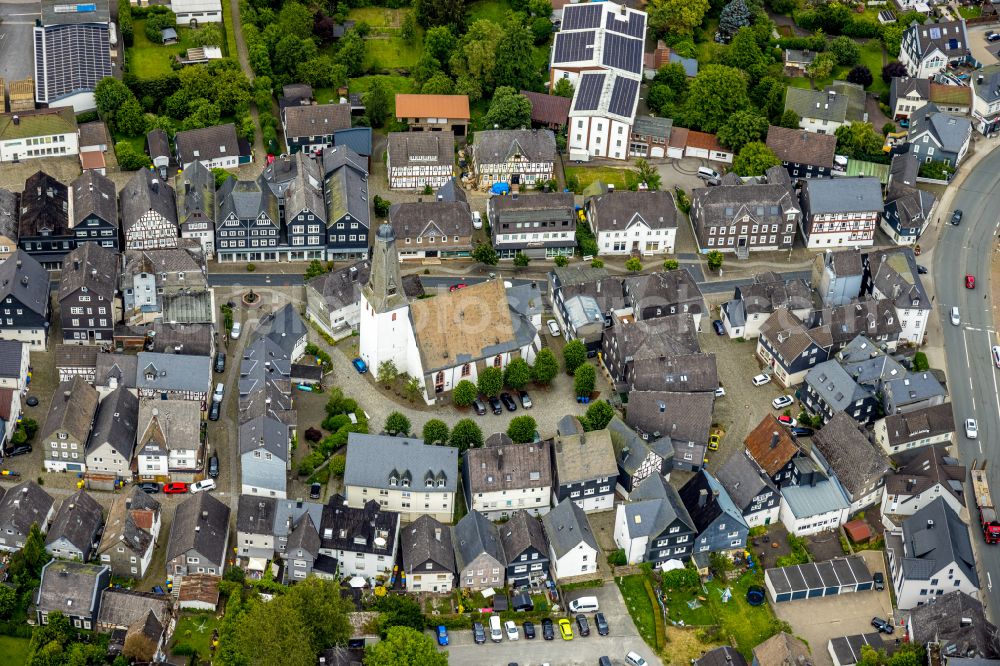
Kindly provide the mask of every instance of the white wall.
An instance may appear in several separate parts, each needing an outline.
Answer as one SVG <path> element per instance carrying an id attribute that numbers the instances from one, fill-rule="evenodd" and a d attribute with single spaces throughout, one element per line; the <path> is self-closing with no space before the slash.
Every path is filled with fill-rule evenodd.
<path id="1" fill-rule="evenodd" d="M 837 128 L 844 124 L 834 121 L 821 120 L 816 118 L 804 117 L 800 119 L 800 128 L 810 132 L 822 134 L 834 134 Z"/>
<path id="2" fill-rule="evenodd" d="M 602 231 L 597 234 L 598 246 L 600 255 L 611 255 L 626 256 L 630 255 L 633 243 L 638 241 L 638 247 L 642 255 L 647 256 L 655 254 L 674 253 L 676 229 L 661 229 L 653 230 L 643 224 L 633 224 L 630 228 L 616 231 Z M 656 249 L 647 249 L 647 243 L 656 243 Z M 615 243 L 623 243 L 621 249 L 615 250 Z"/>
<path id="3" fill-rule="evenodd" d="M 99 447 L 89 452 L 86 457 L 87 470 L 93 473 L 111 473 L 121 476 L 131 476 L 130 465 L 130 460 L 127 460 L 108 443 L 104 443 Z"/>
<path id="4" fill-rule="evenodd" d="M 822 514 L 797 519 L 786 503 L 782 501 L 779 514 L 781 521 L 789 532 L 797 536 L 803 536 L 817 533 L 837 528 L 845 522 L 849 514 L 847 508 Z"/>
<path id="5" fill-rule="evenodd" d="M 490 521 L 495 521 L 510 517 L 513 512 L 523 509 L 533 515 L 542 516 L 550 510 L 551 485 L 538 488 L 528 488 L 509 491 L 498 491 L 483 493 L 481 498 L 477 494 L 473 495 L 471 509 L 477 510 L 486 516 Z"/>
<path id="6" fill-rule="evenodd" d="M 945 433 L 932 437 L 918 439 L 900 444 L 890 445 L 888 439 L 886 418 L 878 419 L 874 424 L 874 433 L 875 440 L 887 455 L 894 455 L 903 451 L 907 451 L 925 446 L 937 444 L 942 444 L 951 445 L 952 433 Z"/>
<path id="7" fill-rule="evenodd" d="M 557 558 L 554 550 L 550 545 L 550 559 L 553 576 L 557 581 L 571 577 L 595 573 L 597 569 L 597 551 L 582 542 L 561 558 Z"/>
<path id="8" fill-rule="evenodd" d="M 15 159 L 22 161 L 29 159 L 47 157 L 70 156 L 79 154 L 78 134 L 72 131 L 64 134 L 42 136 L 30 138 L 40 140 L 39 145 L 28 145 L 28 138 L 0 142 L 0 162 L 9 162 Z"/>
<path id="9" fill-rule="evenodd" d="M 614 538 L 616 545 L 624 550 L 628 564 L 636 564 L 645 560 L 645 555 L 648 544 L 648 537 L 645 536 L 633 538 L 629 535 L 624 504 L 618 504 L 616 511 Z"/>
<path id="10" fill-rule="evenodd" d="M 884 492 L 881 499 L 880 509 L 882 514 L 888 514 L 904 516 L 912 515 L 940 497 L 959 515 L 965 507 L 948 491 L 939 483 L 917 495 L 894 495 Z"/>

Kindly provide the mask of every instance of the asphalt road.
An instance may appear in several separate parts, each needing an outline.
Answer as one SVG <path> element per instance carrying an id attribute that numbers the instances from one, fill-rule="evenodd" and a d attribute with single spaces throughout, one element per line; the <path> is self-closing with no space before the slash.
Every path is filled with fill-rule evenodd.
<path id="1" fill-rule="evenodd" d="M 0 62 L 0 75 L 8 84 L 13 80 L 23 79 L 33 75 L 33 28 L 35 19 L 39 16 L 39 3 L 8 2 L 0 0 Z"/>
<path id="2" fill-rule="evenodd" d="M 1000 497 L 1000 466 L 994 461 L 1000 451 L 1000 405 L 998 370 L 992 362 L 991 349 L 996 340 L 990 294 L 990 256 L 996 246 L 996 236 L 1000 222 L 1000 149 L 987 156 L 967 177 L 955 197 L 954 206 L 965 213 L 960 226 L 946 225 L 934 251 L 935 305 L 941 318 L 948 369 L 948 386 L 955 412 L 957 448 L 963 463 L 970 467 L 974 461 L 991 460 L 988 476 L 994 498 Z M 972 522 L 972 541 L 976 550 L 983 593 L 995 620 L 1000 612 L 1000 546 L 986 546 L 976 522 L 971 483 L 967 494 Z M 977 418 L 979 430 L 978 439 L 970 440 L 965 437 L 964 422 L 968 418 Z M 966 289 L 963 284 L 966 273 L 977 277 L 976 289 Z M 956 327 L 950 320 L 950 311 L 953 306 L 959 307 L 961 323 Z M 951 211 L 940 211 L 941 220 L 950 219 Z M 998 573 L 997 581 L 993 581 L 992 573 Z"/>

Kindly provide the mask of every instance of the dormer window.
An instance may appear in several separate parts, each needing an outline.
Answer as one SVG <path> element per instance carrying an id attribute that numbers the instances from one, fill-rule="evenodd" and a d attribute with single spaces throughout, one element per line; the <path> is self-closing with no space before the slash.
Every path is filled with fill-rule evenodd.
<path id="1" fill-rule="evenodd" d="M 389 485 L 392 486 L 396 486 L 397 484 L 397 477 L 392 475 L 389 479 Z"/>
<path id="2" fill-rule="evenodd" d="M 410 482 L 409 479 L 403 478 L 402 481 L 401 486 L 404 487 L 408 487 L 410 486 Z"/>

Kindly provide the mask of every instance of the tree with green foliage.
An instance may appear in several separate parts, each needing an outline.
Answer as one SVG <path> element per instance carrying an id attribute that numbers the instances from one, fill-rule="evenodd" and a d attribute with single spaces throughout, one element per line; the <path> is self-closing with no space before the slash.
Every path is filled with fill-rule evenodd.
<path id="1" fill-rule="evenodd" d="M 477 381 L 477 385 L 479 392 L 487 397 L 497 397 L 503 388 L 503 374 L 500 368 L 492 367 L 487 367 L 480 372 Z"/>
<path id="2" fill-rule="evenodd" d="M 309 264 L 303 276 L 304 280 L 308 281 L 313 278 L 324 274 L 328 272 L 323 264 L 318 259 L 314 259 Z"/>
<path id="3" fill-rule="evenodd" d="M 387 637 L 366 649 L 364 660 L 365 666 L 448 666 L 448 652 L 439 652 L 431 638 L 421 630 L 417 630 L 409 627 L 393 627 L 387 633 Z M 431 0 L 421 0 L 427 3 Z"/>
<path id="4" fill-rule="evenodd" d="M 439 419 L 430 419 L 425 424 L 422 430 L 422 436 L 425 444 L 447 444 L 449 435 L 449 429 L 446 423 Z"/>
<path id="5" fill-rule="evenodd" d="M 630 257 L 625 263 L 625 269 L 630 272 L 635 273 L 639 273 L 642 269 L 642 265 L 641 260 L 637 257 Z"/>
<path id="6" fill-rule="evenodd" d="M 517 89 L 507 86 L 501 86 L 496 89 L 487 112 L 483 120 L 484 124 L 489 128 L 508 129 L 515 129 L 530 126 L 531 114 L 531 102 L 524 96 L 520 95 Z"/>
<path id="7" fill-rule="evenodd" d="M 712 250 L 706 255 L 707 264 L 709 269 L 715 271 L 719 271 L 723 264 L 724 256 L 719 250 Z"/>
<path id="8" fill-rule="evenodd" d="M 225 41 L 220 25 L 216 23 L 204 23 L 199 28 L 189 31 L 189 41 L 196 46 L 222 46 Z"/>
<path id="9" fill-rule="evenodd" d="M 723 65 L 711 64 L 702 68 L 690 84 L 682 113 L 683 121 L 691 127 L 699 129 L 704 132 L 715 133 L 725 124 L 733 114 L 750 106 L 746 75 L 740 70 Z"/>
<path id="10" fill-rule="evenodd" d="M 376 216 L 383 218 L 387 218 L 392 204 L 389 200 L 384 199 L 378 195 L 375 195 L 373 199 L 373 206 Z"/>
<path id="11" fill-rule="evenodd" d="M 114 113 L 114 124 L 119 132 L 127 136 L 141 136 L 145 130 L 146 123 L 143 111 L 138 101 L 133 95 L 122 104 Z"/>
<path id="12" fill-rule="evenodd" d="M 216 190 L 217 189 L 221 188 L 224 183 L 232 176 L 226 169 L 219 167 L 215 167 L 211 169 L 214 178 Z"/>
<path id="13" fill-rule="evenodd" d="M 663 270 L 668 271 L 677 270 L 679 267 L 679 261 L 675 259 L 671 258 L 666 258 L 663 263 Z"/>
<path id="14" fill-rule="evenodd" d="M 493 72 L 495 68 L 497 47 L 504 34 L 503 28 L 495 22 L 487 19 L 479 19 L 472 23 L 468 31 L 462 38 L 459 46 L 449 63 L 450 70 L 455 73 L 479 84 L 480 94 L 494 90 Z"/>
<path id="15" fill-rule="evenodd" d="M 454 447 L 458 448 L 460 454 L 471 448 L 477 448 L 483 446 L 483 435 L 481 430 L 477 424 L 471 419 L 468 418 L 459 420 L 452 428 L 449 439 L 449 444 Z"/>
<path id="16" fill-rule="evenodd" d="M 638 183 L 645 183 L 650 191 L 656 191 L 660 189 L 661 185 L 661 177 L 657 169 L 651 165 L 643 158 L 638 158 L 635 163 L 636 168 L 635 172 L 638 179 Z"/>
<path id="17" fill-rule="evenodd" d="M 842 125 L 836 129 L 835 134 L 837 138 L 837 152 L 854 159 L 865 159 L 870 156 L 882 154 L 883 138 L 870 123 L 856 121 L 846 125 Z"/>
<path id="18" fill-rule="evenodd" d="M 568 374 L 572 374 L 577 368 L 586 362 L 586 348 L 583 342 L 578 339 L 573 339 L 566 344 L 563 349 L 563 361 L 565 370 Z"/>
<path id="19" fill-rule="evenodd" d="M 948 181 L 954 173 L 955 169 L 945 162 L 936 160 L 929 162 L 921 163 L 918 174 L 920 177 Z"/>
<path id="20" fill-rule="evenodd" d="M 9 619 L 17 607 L 17 595 L 14 589 L 5 585 L 0 585 L 0 621 L 5 621 Z"/>
<path id="21" fill-rule="evenodd" d="M 353 609 L 348 600 L 339 593 L 339 587 L 337 583 L 312 576 L 288 588 L 284 598 L 301 616 L 310 637 L 309 644 L 313 654 L 318 654 L 332 645 L 343 645 L 351 636 L 352 630 L 348 615 Z"/>
<path id="22" fill-rule="evenodd" d="M 528 443 L 534 441 L 537 425 L 535 419 L 528 415 L 522 415 L 513 418 L 510 422 L 506 433 L 514 443 Z"/>
<path id="23" fill-rule="evenodd" d="M 466 14 L 466 6 L 464 0 L 413 0 L 412 4 L 417 23 L 426 29 L 436 26 L 451 26 L 457 35 L 465 32 Z"/>
<path id="24" fill-rule="evenodd" d="M 557 96 L 569 98 L 573 97 L 575 90 L 573 84 L 567 79 L 560 78 L 553 89 L 553 93 Z"/>
<path id="25" fill-rule="evenodd" d="M 408 45 L 412 46 L 416 44 L 417 30 L 417 26 L 415 17 L 413 11 L 409 11 L 404 14 L 402 22 L 401 21 L 400 35 L 404 42 Z"/>
<path id="26" fill-rule="evenodd" d="M 278 15 L 278 26 L 282 35 L 293 35 L 301 39 L 309 39 L 313 36 L 314 19 L 313 12 L 304 5 L 298 2 L 291 1 L 282 3 Z"/>
<path id="27" fill-rule="evenodd" d="M 615 410 L 607 400 L 599 400 L 589 405 L 584 416 L 581 420 L 585 430 L 590 431 L 604 429 L 609 424 L 616 414 Z"/>
<path id="28" fill-rule="evenodd" d="M 355 77 L 361 76 L 364 72 L 365 45 L 363 39 L 355 30 L 351 30 L 339 41 L 339 47 L 335 56 L 335 62 L 346 67 L 349 77 Z"/>
<path id="29" fill-rule="evenodd" d="M 513 263 L 515 267 L 527 267 L 530 262 L 530 257 L 522 252 L 518 252 L 513 259 Z"/>
<path id="30" fill-rule="evenodd" d="M 750 92 L 751 102 L 772 121 L 779 121 L 784 111 L 784 104 L 786 87 L 784 81 L 774 76 L 763 76 Z"/>
<path id="31" fill-rule="evenodd" d="M 447 75 L 442 72 L 438 72 L 425 82 L 420 89 L 421 94 L 430 95 L 450 95 L 454 93 L 454 83 Z"/>
<path id="32" fill-rule="evenodd" d="M 566 256 L 558 255 L 553 260 L 556 267 L 560 267 L 560 268 L 568 266 L 570 260 Z"/>
<path id="33" fill-rule="evenodd" d="M 781 161 L 767 145 L 760 141 L 754 141 L 744 145 L 734 159 L 733 170 L 736 174 L 745 177 L 763 175 L 767 169 L 781 164 Z"/>
<path id="34" fill-rule="evenodd" d="M 532 374 L 535 382 L 542 385 L 547 385 L 555 378 L 559 371 L 559 364 L 553 352 L 548 348 L 544 348 L 536 354 L 534 363 L 532 367 Z"/>
<path id="35" fill-rule="evenodd" d="M 466 407 L 472 404 L 476 398 L 478 389 L 474 383 L 469 380 L 463 379 L 457 383 L 452 392 L 452 402 L 459 407 Z"/>
<path id="36" fill-rule="evenodd" d="M 388 359 L 379 363 L 376 376 L 376 381 L 387 388 L 396 381 L 399 375 L 399 371 L 393 360 Z"/>
<path id="37" fill-rule="evenodd" d="M 221 114 L 220 107 L 216 104 L 204 98 L 199 98 L 194 100 L 189 104 L 187 117 L 183 121 L 182 125 L 185 130 L 199 129 L 214 126 L 220 123 Z"/>
<path id="38" fill-rule="evenodd" d="M 504 371 L 504 381 L 507 386 L 516 390 L 520 390 L 530 382 L 532 378 L 531 366 L 522 358 L 519 357 L 511 360 Z"/>
<path id="39" fill-rule="evenodd" d="M 383 126 L 390 113 L 390 101 L 389 92 L 384 82 L 380 79 L 376 78 L 371 84 L 368 91 L 364 96 L 364 101 L 366 109 L 366 114 L 373 127 L 378 128 Z"/>
<path id="40" fill-rule="evenodd" d="M 806 72 L 809 77 L 814 80 L 822 80 L 831 76 L 833 69 L 836 65 L 836 58 L 832 53 L 824 52 L 815 55 L 814 59 L 807 67 Z"/>
<path id="41" fill-rule="evenodd" d="M 494 266 L 498 264 L 499 258 L 492 245 L 487 242 L 477 244 L 472 253 L 472 258 L 476 261 L 485 265 Z"/>
<path id="42" fill-rule="evenodd" d="M 387 416 L 384 429 L 391 434 L 399 434 L 408 435 L 411 428 L 411 422 L 405 415 L 397 411 L 393 411 Z"/>
<path id="43" fill-rule="evenodd" d="M 856 41 L 849 37 L 841 35 L 835 38 L 828 44 L 828 51 L 833 54 L 836 60 L 836 64 L 845 67 L 852 67 L 860 61 L 861 55 L 861 51 L 860 47 Z"/>
<path id="44" fill-rule="evenodd" d="M 337 454 L 332 456 L 328 465 L 332 475 L 338 478 L 342 478 L 346 469 L 346 456 L 343 454 Z"/>
<path id="45" fill-rule="evenodd" d="M 899 77 L 903 77 L 907 76 L 907 70 L 905 65 L 898 61 L 892 61 L 883 66 L 881 70 L 881 79 L 887 84 L 891 82 L 892 78 Z"/>
<path id="46" fill-rule="evenodd" d="M 701 25 L 710 7 L 710 0 L 651 0 L 646 8 L 648 15 L 648 23 L 659 36 L 669 33 L 673 36 L 685 36 L 692 35 L 697 27 Z"/>
<path id="47" fill-rule="evenodd" d="M 869 68 L 863 64 L 859 64 L 851 69 L 846 78 L 848 82 L 857 84 L 867 89 L 874 82 L 874 78 Z"/>
<path id="48" fill-rule="evenodd" d="M 149 41 L 158 44 L 162 44 L 164 40 L 162 31 L 166 29 L 176 29 L 176 17 L 174 13 L 165 7 L 157 6 L 158 11 L 148 14 L 145 20 L 144 33 Z"/>
<path id="49" fill-rule="evenodd" d="M 744 0 L 731 0 L 721 11 L 718 29 L 720 34 L 726 37 L 731 37 L 737 34 L 740 29 L 751 25 L 751 14 Z"/>
<path id="50" fill-rule="evenodd" d="M 528 56 L 534 48 L 534 36 L 526 27 L 518 23 L 510 24 L 497 44 L 495 56 L 496 62 L 493 71 L 493 79 L 498 91 L 501 87 L 511 87 L 515 92 L 522 89 L 534 89 L 541 84 L 541 76 L 535 66 L 532 58 Z M 530 116 L 530 102 L 528 106 Z"/>
<path id="51" fill-rule="evenodd" d="M 450 26 L 446 25 L 439 25 L 427 29 L 424 36 L 424 53 L 442 63 L 448 63 L 458 44 L 457 40 Z"/>
<path id="52" fill-rule="evenodd" d="M 94 92 L 95 103 L 101 118 L 111 125 L 112 129 L 115 129 L 114 118 L 115 112 L 131 100 L 136 101 L 135 94 L 121 81 L 112 77 L 107 77 L 98 82 Z"/>
<path id="53" fill-rule="evenodd" d="M 801 120 L 799 115 L 792 109 L 787 109 L 782 114 L 778 122 L 778 126 L 793 129 L 800 129 L 800 124 Z"/>
<path id="54" fill-rule="evenodd" d="M 263 666 L 267 664 L 308 664 L 316 658 L 312 646 L 312 636 L 305 618 L 288 596 L 278 595 L 268 603 L 256 599 L 250 601 L 245 611 L 235 617 L 231 629 L 224 633 L 220 632 L 220 650 L 217 656 L 220 663 L 235 663 Z"/>
<path id="55" fill-rule="evenodd" d="M 750 109 L 746 109 L 735 112 L 717 131 L 717 137 L 720 143 L 737 153 L 748 143 L 761 141 L 767 134 L 769 123 L 767 118 Z"/>
<path id="56" fill-rule="evenodd" d="M 746 72 L 754 82 L 762 77 L 766 71 L 767 65 L 765 56 L 757 40 L 754 32 L 750 27 L 738 31 L 733 38 L 725 52 L 724 57 L 725 64 Z"/>
<path id="57" fill-rule="evenodd" d="M 133 171 L 150 167 L 151 165 L 151 160 L 145 153 L 141 153 L 136 150 L 130 142 L 121 141 L 115 144 L 115 152 L 119 167 L 123 171 Z"/>
<path id="58" fill-rule="evenodd" d="M 596 383 L 596 369 L 591 364 L 585 364 L 576 368 L 574 372 L 574 387 L 575 395 L 583 397 L 589 396 L 594 392 Z"/>

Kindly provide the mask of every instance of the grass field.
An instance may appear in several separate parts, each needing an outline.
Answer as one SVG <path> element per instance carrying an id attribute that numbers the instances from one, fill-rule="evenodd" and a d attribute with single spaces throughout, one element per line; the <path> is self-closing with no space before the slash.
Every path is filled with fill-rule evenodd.
<path id="1" fill-rule="evenodd" d="M 0 662 L 5 666 L 20 666 L 26 663 L 30 639 L 5 636 L 0 635 Z"/>
<path id="2" fill-rule="evenodd" d="M 873 75 L 874 81 L 867 89 L 880 95 L 884 92 L 888 92 L 888 85 L 881 79 L 881 72 L 883 65 L 883 50 L 881 42 L 876 39 L 871 39 L 861 47 L 861 63 L 867 66 Z"/>
<path id="3" fill-rule="evenodd" d="M 226 55 L 231 58 L 238 59 L 238 49 L 235 34 L 235 24 L 232 16 L 230 3 L 226 0 L 222 0 L 223 22 L 223 29 L 226 40 Z"/>
<path id="4" fill-rule="evenodd" d="M 565 176 L 567 181 L 573 176 L 577 177 L 581 190 L 585 188 L 596 180 L 600 180 L 607 184 L 613 184 L 617 190 L 624 190 L 629 189 L 626 180 L 626 170 L 612 167 L 594 167 L 577 166 L 573 167 L 565 167 Z"/>
<path id="5" fill-rule="evenodd" d="M 644 585 L 645 575 L 626 576 L 618 579 L 618 583 L 627 608 L 641 636 L 648 645 L 655 648 L 656 643 L 655 636 L 654 613 L 660 612 L 660 608 L 654 608 Z"/>
<path id="6" fill-rule="evenodd" d="M 467 5 L 467 21 L 470 25 L 473 21 L 480 19 L 487 19 L 503 25 L 507 14 L 511 9 L 508 3 L 496 0 L 477 0 Z"/>
<path id="7" fill-rule="evenodd" d="M 209 612 L 185 613 L 180 616 L 174 635 L 174 645 L 186 644 L 196 649 L 201 661 L 208 661 L 212 635 L 219 622 L 213 613 Z"/>
<path id="8" fill-rule="evenodd" d="M 959 5 L 958 11 L 961 17 L 966 19 L 979 18 L 982 13 L 982 6 L 971 6 Z"/>
<path id="9" fill-rule="evenodd" d="M 366 40 L 366 53 L 364 65 L 367 70 L 386 68 L 391 69 L 409 69 L 416 65 L 423 53 L 423 31 L 419 27 L 416 32 L 416 39 L 412 45 L 406 43 L 400 36 L 400 27 L 408 9 L 392 9 L 376 7 L 353 8 L 349 13 L 348 18 L 359 22 L 363 21 L 373 28 Z"/>
<path id="10" fill-rule="evenodd" d="M 183 53 L 193 45 L 190 41 L 190 29 L 177 26 L 178 43 L 165 46 L 151 42 L 147 37 L 144 30 L 146 20 L 142 19 L 134 21 L 134 46 L 129 50 L 130 56 L 130 71 L 140 78 L 152 78 L 172 73 L 171 62 L 175 55 Z"/>

